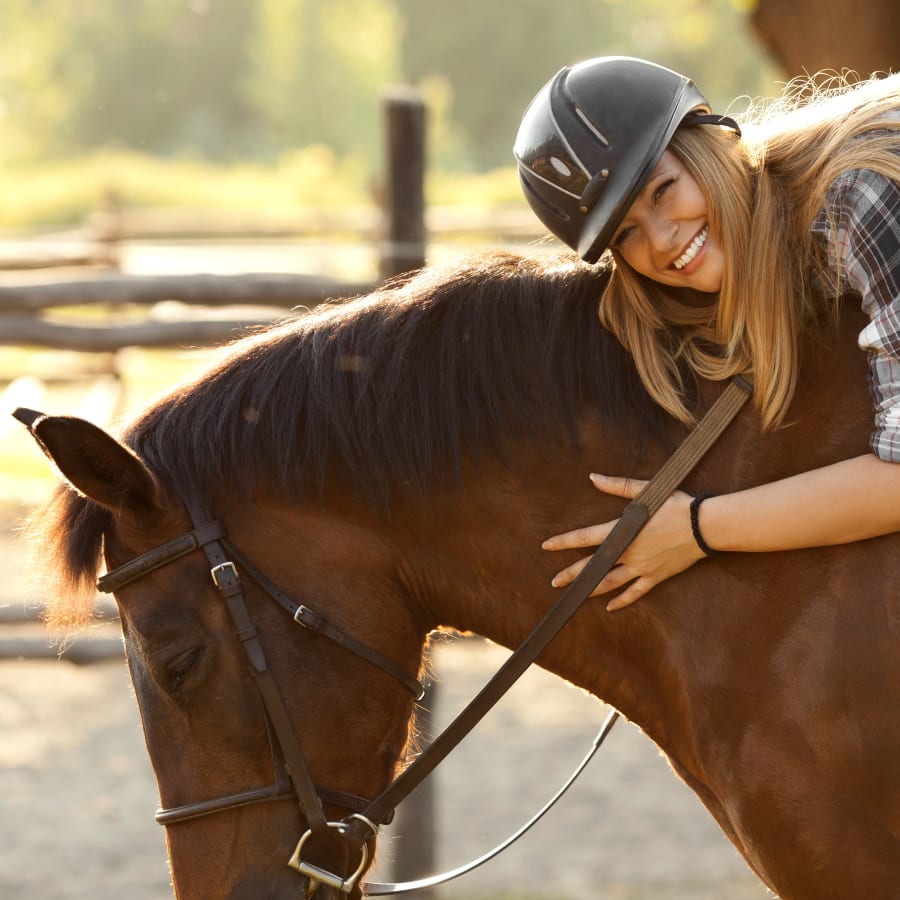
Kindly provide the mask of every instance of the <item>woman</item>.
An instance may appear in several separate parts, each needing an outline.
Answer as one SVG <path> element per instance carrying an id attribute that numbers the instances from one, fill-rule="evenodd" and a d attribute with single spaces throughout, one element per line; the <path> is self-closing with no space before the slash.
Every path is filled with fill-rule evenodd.
<path id="1" fill-rule="evenodd" d="M 515 147 L 523 191 L 541 221 L 590 264 L 609 249 L 616 269 L 600 305 L 600 317 L 631 353 L 647 390 L 673 417 L 692 421 L 684 402 L 686 372 L 717 381 L 743 371 L 753 376 L 756 407 L 766 430 L 781 426 L 796 385 L 798 334 L 816 314 L 813 289 L 857 294 L 871 320 L 858 341 L 869 354 L 875 421 L 871 453 L 772 483 L 726 495 L 693 498 L 680 491 L 671 497 L 594 591 L 599 595 L 627 586 L 607 607 L 623 608 L 705 556 L 724 551 L 762 552 L 846 543 L 900 530 L 900 237 L 900 76 L 785 99 L 740 127 L 730 118 L 711 115 L 708 103 L 689 79 L 643 60 L 609 56 L 563 69 L 539 92 L 525 113 Z M 615 523 L 604 523 L 554 536 L 542 545 L 550 551 L 600 544 Z M 631 499 L 645 483 L 616 477 L 590 475 L 598 490 Z M 556 574 L 554 586 L 570 584 L 586 563 L 586 558 Z"/>

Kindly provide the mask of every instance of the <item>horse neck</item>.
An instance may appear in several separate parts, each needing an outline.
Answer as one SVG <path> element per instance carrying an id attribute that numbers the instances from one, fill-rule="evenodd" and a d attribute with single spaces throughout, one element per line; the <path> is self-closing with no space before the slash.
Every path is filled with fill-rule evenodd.
<path id="1" fill-rule="evenodd" d="M 583 450 L 566 450 L 562 439 L 550 458 L 525 441 L 507 447 L 502 462 L 486 462 L 465 476 L 463 489 L 431 497 L 409 518 L 409 530 L 400 540 L 403 580 L 415 605 L 425 610 L 431 625 L 476 633 L 510 649 L 517 648 L 562 594 L 549 583 L 562 566 L 584 554 L 554 554 L 540 549 L 544 538 L 579 525 L 612 520 L 620 515 L 625 502 L 597 492 L 587 477 L 600 460 L 609 472 L 633 471 L 634 463 L 621 443 L 610 439 L 598 423 L 588 420 L 582 428 Z M 671 678 L 659 678 L 660 661 L 678 651 L 668 647 L 678 636 L 657 624 L 652 616 L 639 631 L 623 618 L 605 612 L 605 601 L 591 598 L 538 660 L 545 668 L 601 698 L 653 730 L 663 732 L 663 711 L 680 689 Z M 639 475 L 652 474 L 665 455 L 658 447 L 642 456 Z"/>
<path id="2" fill-rule="evenodd" d="M 578 526 L 612 520 L 620 515 L 625 503 L 597 492 L 587 480 L 590 471 L 650 478 L 679 440 L 675 433 L 636 459 L 620 436 L 590 418 L 583 423 L 580 450 L 566 449 L 565 439 L 543 456 L 526 442 L 510 443 L 501 462 L 488 460 L 464 475 L 465 489 L 430 498 L 412 519 L 416 523 L 405 538 L 404 578 L 433 623 L 480 634 L 515 649 L 560 595 L 548 585 L 553 574 L 585 553 L 553 554 L 539 549 L 543 538 Z M 772 579 L 780 570 L 770 559 L 765 567 L 755 558 L 730 557 L 702 562 L 653 590 L 652 596 L 621 613 L 606 613 L 604 600 L 590 599 L 540 659 L 541 665 L 614 705 L 690 767 L 696 732 L 704 730 L 719 697 L 741 692 L 741 675 L 772 650 L 765 646 L 788 628 L 792 607 L 773 601 Z M 864 451 L 870 413 L 865 388 L 864 357 L 851 351 L 859 319 L 851 309 L 840 330 L 815 333 L 816 352 L 810 352 L 789 428 L 761 436 L 755 411 L 747 408 L 684 483 L 687 492 L 724 492 L 770 481 Z M 719 384 L 703 384 L 700 392 L 699 411 L 709 406 L 723 389 Z"/>

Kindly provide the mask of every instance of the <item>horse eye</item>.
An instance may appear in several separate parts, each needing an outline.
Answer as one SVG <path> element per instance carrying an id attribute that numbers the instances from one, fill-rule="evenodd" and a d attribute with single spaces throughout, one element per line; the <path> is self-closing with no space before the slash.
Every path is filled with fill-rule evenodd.
<path id="1" fill-rule="evenodd" d="M 167 667 L 167 672 L 169 687 L 174 692 L 182 688 L 185 681 L 190 672 L 194 669 L 204 652 L 202 647 L 194 647 L 179 654 L 170 661 Z"/>

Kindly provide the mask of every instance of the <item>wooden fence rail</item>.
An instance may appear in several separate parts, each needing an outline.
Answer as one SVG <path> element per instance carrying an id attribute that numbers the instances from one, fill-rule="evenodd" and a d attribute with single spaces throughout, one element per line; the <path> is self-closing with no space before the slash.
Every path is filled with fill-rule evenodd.
<path id="1" fill-rule="evenodd" d="M 114 273 L 95 278 L 14 285 L 0 285 L 0 313 L 33 312 L 48 308 L 97 304 L 154 304 L 171 300 L 206 306 L 264 306 L 288 308 L 299 306 L 314 306 L 324 299 L 352 296 L 370 291 L 375 285 L 368 283 L 349 283 L 318 275 L 269 273 L 233 275 L 198 274 L 192 275 L 133 275 Z"/>
<path id="2" fill-rule="evenodd" d="M 283 318 L 287 309 L 315 306 L 327 299 L 337 299 L 370 292 L 375 284 L 343 282 L 324 277 L 300 274 L 192 275 L 142 276 L 113 273 L 100 278 L 32 284 L 0 285 L 0 345 L 33 345 L 88 352 L 108 352 L 127 346 L 155 347 L 215 344 L 232 338 L 243 331 Z M 141 320 L 91 325 L 83 319 L 66 321 L 44 318 L 37 314 L 48 309 L 90 305 L 120 306 L 125 304 L 154 305 L 168 301 L 203 307 L 265 307 L 252 314 L 234 312 L 212 318 L 195 310 L 183 310 L 177 320 L 145 317 Z"/>
<path id="3" fill-rule="evenodd" d="M 149 208 L 123 209 L 114 216 L 106 212 L 90 215 L 86 223 L 86 238 L 114 244 L 119 241 L 138 240 L 150 241 L 207 239 L 224 240 L 256 239 L 287 240 L 298 238 L 338 238 L 347 235 L 366 242 L 376 242 L 384 232 L 381 210 L 374 206 L 326 209 L 312 208 L 277 214 L 263 212 L 182 208 Z M 547 234 L 525 203 L 509 203 L 495 206 L 431 206 L 425 210 L 425 223 L 428 233 L 439 240 L 484 236 L 496 241 L 534 238 Z M 97 263 L 103 260 L 99 253 Z"/>
<path id="4" fill-rule="evenodd" d="M 267 274 L 234 276 L 212 275 L 142 276 L 114 274 L 102 278 L 0 287 L 0 345 L 36 345 L 87 352 L 108 352 L 127 346 L 159 347 L 185 345 L 207 345 L 229 340 L 243 331 L 283 318 L 287 309 L 314 306 L 324 300 L 353 296 L 370 291 L 375 286 L 368 283 L 345 283 L 311 275 Z M 127 304 L 155 305 L 167 301 L 209 307 L 266 307 L 250 315 L 245 312 L 211 318 L 194 310 L 184 310 L 177 320 L 146 317 L 141 320 L 96 325 L 80 320 L 65 321 L 43 318 L 36 314 L 49 308 L 102 304 L 112 306 Z"/>
<path id="5" fill-rule="evenodd" d="M 274 322 L 285 315 L 284 311 L 269 316 L 210 319 L 185 319 L 177 321 L 145 321 L 107 326 L 93 326 L 47 321 L 30 316 L 0 315 L 0 344 L 9 344 L 52 347 L 54 349 L 93 353 L 113 352 L 127 346 L 153 348 L 206 346 L 229 341 L 252 329 Z"/>

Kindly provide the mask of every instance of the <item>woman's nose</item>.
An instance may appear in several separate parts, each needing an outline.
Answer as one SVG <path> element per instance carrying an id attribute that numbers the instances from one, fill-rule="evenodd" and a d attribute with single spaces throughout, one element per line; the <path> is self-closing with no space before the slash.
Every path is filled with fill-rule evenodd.
<path id="1" fill-rule="evenodd" d="M 675 223 L 664 220 L 654 219 L 645 226 L 648 241 L 652 250 L 657 253 L 662 252 L 670 252 L 674 249 L 677 227 Z"/>

